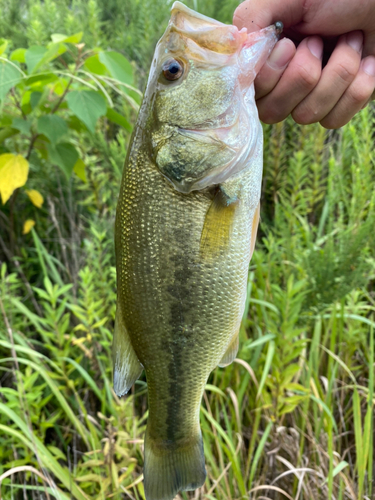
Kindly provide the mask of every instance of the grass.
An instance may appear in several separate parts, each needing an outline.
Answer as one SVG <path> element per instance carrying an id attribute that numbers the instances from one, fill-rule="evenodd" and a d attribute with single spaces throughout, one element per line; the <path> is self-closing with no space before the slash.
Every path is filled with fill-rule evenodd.
<path id="1" fill-rule="evenodd" d="M 301 127 L 289 120 L 265 129 L 265 161 L 260 232 L 249 272 L 246 306 L 240 332 L 240 350 L 235 363 L 224 369 L 216 369 L 209 379 L 200 411 L 208 476 L 205 485 L 198 491 L 184 494 L 179 499 L 236 500 L 243 499 L 260 500 L 361 500 L 374 498 L 374 448 L 373 437 L 374 379 L 375 273 L 374 232 L 375 211 L 374 108 L 366 108 L 341 130 L 327 131 L 317 125 Z M 0 499 L 97 499 L 143 499 L 143 438 L 148 416 L 145 377 L 138 380 L 129 396 L 118 400 L 112 389 L 111 347 L 115 309 L 115 281 L 113 230 L 116 200 L 129 134 L 118 131 L 115 138 L 107 141 L 104 129 L 94 136 L 76 136 L 88 167 L 88 182 L 67 181 L 57 172 L 34 177 L 35 187 L 47 194 L 45 207 L 36 215 L 37 224 L 28 236 L 18 235 L 20 252 L 12 258 L 0 253 Z M 90 1 L 87 8 L 78 0 L 74 5 L 76 16 L 65 17 L 66 2 L 31 2 L 23 18 L 30 20 L 26 33 L 10 34 L 16 46 L 24 40 L 35 43 L 51 31 L 73 32 L 82 16 L 89 40 L 115 48 L 124 45 L 127 55 L 136 61 L 142 84 L 151 46 L 168 8 L 140 0 L 131 4 L 126 20 L 129 31 L 123 30 L 121 14 L 111 21 L 112 12 L 124 12 L 115 1 L 105 3 Z M 218 1 L 205 2 L 205 13 L 219 12 L 224 21 L 233 7 Z M 143 39 L 140 23 L 148 9 L 161 9 L 153 18 Z"/>
<path id="2" fill-rule="evenodd" d="M 240 332 L 241 343 L 238 358 L 230 367 L 213 371 L 202 404 L 201 416 L 208 476 L 202 490 L 181 497 L 216 499 L 370 499 L 373 494 L 374 313 L 373 282 L 375 276 L 372 227 L 375 173 L 371 147 L 374 112 L 367 108 L 351 124 L 334 134 L 315 126 L 301 128 L 290 122 L 266 128 L 264 194 L 261 230 L 250 270 L 246 308 Z M 121 498 L 144 499 L 142 480 L 143 440 L 147 414 L 145 379 L 137 382 L 131 395 L 119 400 L 112 391 L 110 350 L 115 308 L 115 275 L 112 237 L 115 203 L 109 195 L 102 211 L 92 211 L 91 228 L 86 227 L 80 251 L 66 239 L 67 261 L 74 252 L 85 261 L 73 281 L 47 237 L 43 240 L 34 229 L 27 244 L 32 264 L 43 275 L 29 280 L 40 311 L 35 310 L 15 266 L 1 264 L 0 393 L 0 477 L 2 498 L 74 498 L 78 499 Z M 93 185 L 81 186 L 81 205 L 95 206 L 92 189 L 109 189 L 101 180 L 107 167 L 96 166 L 91 173 Z M 66 186 L 66 196 L 77 187 Z"/>

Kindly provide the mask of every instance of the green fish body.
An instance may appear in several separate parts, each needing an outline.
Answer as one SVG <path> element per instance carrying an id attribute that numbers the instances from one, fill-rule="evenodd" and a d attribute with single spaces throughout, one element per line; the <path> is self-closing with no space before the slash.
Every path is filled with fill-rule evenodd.
<path id="1" fill-rule="evenodd" d="M 262 132 L 255 105 L 252 81 L 277 40 L 277 28 L 271 27 L 251 35 L 198 14 L 177 2 L 173 5 L 171 20 L 156 49 L 147 87 L 125 165 L 117 211 L 115 232 L 118 290 L 116 321 L 113 346 L 115 391 L 120 397 L 126 393 L 144 369 L 147 377 L 149 413 L 145 442 L 145 492 L 147 500 L 172 500 L 179 490 L 191 490 L 201 486 L 206 476 L 199 419 L 200 404 L 207 379 L 215 367 L 228 365 L 235 358 L 238 348 L 238 333 L 245 303 L 248 268 L 254 245 L 259 216 L 259 204 L 262 169 Z"/>

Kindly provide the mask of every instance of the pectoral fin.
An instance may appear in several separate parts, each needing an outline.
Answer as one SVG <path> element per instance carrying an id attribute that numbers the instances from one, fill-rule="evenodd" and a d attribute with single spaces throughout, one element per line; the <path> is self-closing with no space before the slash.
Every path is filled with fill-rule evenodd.
<path id="1" fill-rule="evenodd" d="M 239 335 L 237 332 L 236 334 L 229 345 L 227 349 L 218 366 L 223 367 L 227 366 L 233 362 L 238 352 L 239 344 Z"/>
<path id="2" fill-rule="evenodd" d="M 235 215 L 238 204 L 238 200 L 228 203 L 222 191 L 218 190 L 207 212 L 201 236 L 200 247 L 200 253 L 203 258 L 208 258 L 217 256 L 228 249 L 232 232 L 232 229 Z"/>
<path id="3" fill-rule="evenodd" d="M 129 335 L 123 321 L 121 310 L 120 301 L 118 300 L 116 312 L 115 325 L 112 349 L 113 363 L 113 372 L 114 392 L 120 397 L 126 394 L 134 383 L 139 377 L 143 371 L 143 367 L 138 359 L 136 354 L 131 344 Z"/>

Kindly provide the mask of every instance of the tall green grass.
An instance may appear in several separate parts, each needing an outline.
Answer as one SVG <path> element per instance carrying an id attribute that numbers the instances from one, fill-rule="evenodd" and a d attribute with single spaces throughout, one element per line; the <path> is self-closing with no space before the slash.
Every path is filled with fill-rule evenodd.
<path id="1" fill-rule="evenodd" d="M 182 497 L 217 499 L 262 498 L 285 499 L 371 499 L 373 494 L 374 314 L 374 159 L 372 151 L 374 112 L 367 108 L 344 129 L 331 133 L 317 126 L 299 127 L 290 121 L 265 129 L 265 167 L 260 234 L 250 269 L 246 307 L 240 333 L 241 344 L 238 359 L 229 367 L 213 371 L 202 403 L 201 417 L 208 477 L 202 490 Z M 0 324 L 0 477 L 2 498 L 59 498 L 63 499 L 144 498 L 142 478 L 144 428 L 147 420 L 146 386 L 143 379 L 137 382 L 131 395 L 119 400 L 112 391 L 110 350 L 115 310 L 115 277 L 113 243 L 114 189 L 105 179 L 109 166 L 96 161 L 88 185 L 64 186 L 62 200 L 55 199 L 56 214 L 78 188 L 80 195 L 72 206 L 76 218 L 82 217 L 81 249 L 66 236 L 69 228 L 60 228 L 67 252 L 81 263 L 78 274 L 67 268 L 53 237 L 33 232 L 25 242 L 25 260 L 21 262 L 40 311 L 35 310 L 22 280 L 10 263 L 1 265 Z M 38 278 L 28 273 L 26 254 L 33 270 L 39 269 Z M 119 181 L 120 169 L 111 174 Z"/>

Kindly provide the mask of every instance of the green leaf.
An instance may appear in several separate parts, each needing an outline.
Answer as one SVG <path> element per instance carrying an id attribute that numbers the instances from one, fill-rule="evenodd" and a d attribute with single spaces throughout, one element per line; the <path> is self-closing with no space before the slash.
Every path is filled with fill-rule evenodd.
<path id="1" fill-rule="evenodd" d="M 17 68 L 10 64 L 4 61 L 0 61 L 0 100 L 3 100 L 6 95 L 10 89 L 16 85 L 21 79 L 21 73 Z"/>
<path id="2" fill-rule="evenodd" d="M 30 97 L 29 101 L 32 108 L 33 109 L 35 109 L 39 102 L 42 96 L 42 93 L 37 91 L 36 92 L 32 92 L 30 95 Z"/>
<path id="3" fill-rule="evenodd" d="M 56 145 L 48 144 L 47 148 L 49 155 L 50 161 L 60 167 L 65 174 L 68 180 L 70 178 L 74 167 L 79 157 L 78 153 L 72 144 L 68 143 L 60 143 Z"/>
<path id="4" fill-rule="evenodd" d="M 44 115 L 39 118 L 37 124 L 37 129 L 38 133 L 43 134 L 54 144 L 60 141 L 61 137 L 65 135 L 69 131 L 66 123 L 60 116 L 54 115 Z"/>
<path id="5" fill-rule="evenodd" d="M 257 399 L 258 399 L 262 391 L 267 377 L 270 371 L 275 350 L 275 343 L 272 339 L 269 343 L 268 348 L 265 364 L 263 370 L 262 375 L 257 394 Z"/>
<path id="6" fill-rule="evenodd" d="M 21 118 L 13 118 L 12 123 L 12 127 L 18 130 L 22 133 L 24 134 L 28 134 L 30 131 L 31 123 L 28 121 Z"/>
<path id="7" fill-rule="evenodd" d="M 90 131 L 94 133 L 96 123 L 98 118 L 106 114 L 106 103 L 100 92 L 90 91 L 71 91 L 66 97 L 69 109 L 85 124 Z"/>
<path id="8" fill-rule="evenodd" d="M 129 61 L 121 54 L 113 51 L 107 52 L 100 52 L 99 57 L 100 61 L 104 64 L 111 76 L 116 79 L 120 82 L 128 85 L 132 85 L 133 81 L 133 69 Z"/>
<path id="9" fill-rule="evenodd" d="M 4 39 L 5 38 L 0 38 L 0 55 L 2 55 L 5 51 L 8 45 L 8 40 Z"/>
<path id="10" fill-rule="evenodd" d="M 28 70 L 30 74 L 35 73 L 42 65 L 46 64 L 65 52 L 68 49 L 62 44 L 54 44 L 49 48 L 37 46 L 33 46 L 28 49 L 25 55 L 26 63 Z"/>
<path id="11" fill-rule="evenodd" d="M 131 125 L 125 117 L 111 108 L 106 109 L 108 110 L 106 115 L 109 120 L 114 123 L 121 126 L 130 132 L 132 131 L 132 127 Z"/>
<path id="12" fill-rule="evenodd" d="M 13 51 L 10 56 L 10 60 L 15 61 L 22 63 L 25 63 L 25 54 L 27 50 L 28 49 L 22 48 L 20 48 Z"/>
<path id="13" fill-rule="evenodd" d="M 56 33 L 51 35 L 52 42 L 55 43 L 62 43 L 60 42 L 68 43 L 77 44 L 81 41 L 83 34 L 83 32 L 78 32 L 78 33 L 71 35 L 67 35 Z"/>
<path id="14" fill-rule="evenodd" d="M 88 58 L 87 58 L 84 65 L 86 69 L 92 73 L 100 75 L 104 75 L 107 73 L 106 68 L 100 61 L 98 56 L 100 55 L 96 54 L 92 56 Z"/>
<path id="15" fill-rule="evenodd" d="M 87 181 L 87 179 L 85 169 L 85 165 L 83 161 L 79 158 L 75 164 L 74 167 L 73 171 L 82 181 L 86 183 Z"/>
<path id="16" fill-rule="evenodd" d="M 49 83 L 51 83 L 57 80 L 58 80 L 58 78 L 54 73 L 50 72 L 45 72 L 47 73 L 42 73 L 34 75 L 26 79 L 25 82 L 27 86 L 41 85 L 44 86 Z"/>
<path id="17" fill-rule="evenodd" d="M 78 32 L 78 33 L 68 36 L 64 41 L 65 43 L 69 43 L 76 44 L 80 43 L 83 35 L 83 32 Z"/>
<path id="18" fill-rule="evenodd" d="M 26 51 L 25 56 L 25 60 L 29 73 L 31 73 L 36 66 L 42 59 L 47 52 L 48 50 L 47 48 L 40 46 L 32 46 Z"/>

